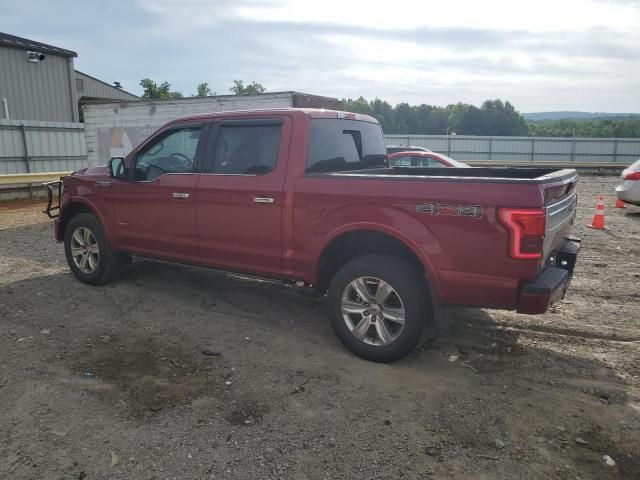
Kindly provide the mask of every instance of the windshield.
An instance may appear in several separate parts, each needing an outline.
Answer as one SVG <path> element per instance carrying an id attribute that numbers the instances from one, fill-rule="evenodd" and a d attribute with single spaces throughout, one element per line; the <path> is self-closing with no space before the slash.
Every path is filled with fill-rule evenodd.
<path id="1" fill-rule="evenodd" d="M 334 172 L 348 170 L 354 170 L 387 166 L 387 156 L 381 128 L 379 124 L 355 120 L 318 118 L 311 120 L 309 146 L 306 169 L 306 173 Z"/>

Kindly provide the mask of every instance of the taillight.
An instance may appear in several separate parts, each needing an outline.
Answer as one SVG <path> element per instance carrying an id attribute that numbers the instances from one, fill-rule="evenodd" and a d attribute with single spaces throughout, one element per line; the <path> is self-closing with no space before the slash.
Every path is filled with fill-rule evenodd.
<path id="1" fill-rule="evenodd" d="M 640 180 L 640 171 L 638 172 L 631 172 L 627 173 L 624 177 L 625 180 Z"/>
<path id="2" fill-rule="evenodd" d="M 510 234 L 510 256 L 515 259 L 538 259 L 542 257 L 543 244 L 546 226 L 546 215 L 544 209 L 519 209 L 503 208 L 499 210 L 499 217 L 501 221 L 507 228 Z"/>

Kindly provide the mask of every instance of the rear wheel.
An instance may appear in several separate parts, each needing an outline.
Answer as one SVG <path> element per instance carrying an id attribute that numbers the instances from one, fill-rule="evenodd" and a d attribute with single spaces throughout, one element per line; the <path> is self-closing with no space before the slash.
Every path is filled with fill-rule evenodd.
<path id="1" fill-rule="evenodd" d="M 73 217 L 66 226 L 64 234 L 64 241 L 66 258 L 72 273 L 82 282 L 94 285 L 105 283 L 113 279 L 130 260 L 129 256 L 112 251 L 99 221 L 93 214 L 82 213 Z"/>
<path id="2" fill-rule="evenodd" d="M 425 281 L 417 270 L 404 260 L 384 255 L 372 255 L 354 259 L 341 268 L 332 280 L 328 294 L 328 299 L 333 329 L 344 345 L 355 354 L 365 359 L 380 362 L 392 362 L 405 356 L 415 348 L 421 337 L 422 331 L 430 311 Z"/>

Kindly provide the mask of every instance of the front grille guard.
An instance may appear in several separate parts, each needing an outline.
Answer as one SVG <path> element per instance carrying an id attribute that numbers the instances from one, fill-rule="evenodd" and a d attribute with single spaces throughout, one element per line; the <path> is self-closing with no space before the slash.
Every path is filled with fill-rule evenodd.
<path id="1" fill-rule="evenodd" d="M 63 185 L 62 179 L 63 177 L 59 181 L 44 183 L 43 185 L 47 188 L 47 192 L 48 200 L 46 209 L 42 211 L 50 218 L 57 218 L 59 215 L 61 201 L 61 197 Z M 57 205 L 54 205 L 54 202 L 57 202 Z"/>

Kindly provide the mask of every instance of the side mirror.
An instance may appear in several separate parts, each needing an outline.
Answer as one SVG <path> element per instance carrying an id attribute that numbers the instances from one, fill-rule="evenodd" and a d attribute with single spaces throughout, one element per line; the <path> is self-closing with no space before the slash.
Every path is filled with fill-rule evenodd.
<path id="1" fill-rule="evenodd" d="M 110 177 L 123 179 L 126 178 L 126 173 L 124 159 L 123 157 L 112 157 L 109 161 L 107 165 Z"/>

